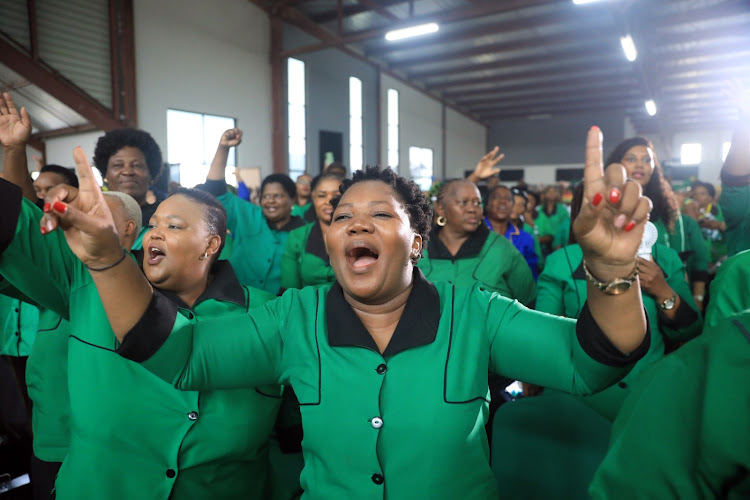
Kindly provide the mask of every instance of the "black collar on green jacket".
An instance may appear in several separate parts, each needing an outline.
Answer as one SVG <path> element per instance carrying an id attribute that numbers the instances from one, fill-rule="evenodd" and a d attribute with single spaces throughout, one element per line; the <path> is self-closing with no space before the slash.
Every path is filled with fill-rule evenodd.
<path id="1" fill-rule="evenodd" d="M 326 250 L 321 228 L 319 221 L 316 221 L 311 229 L 307 239 L 305 250 L 305 252 L 316 256 L 323 260 L 328 265 L 330 265 L 329 257 Z"/>
<path id="2" fill-rule="evenodd" d="M 408 349 L 430 344 L 436 339 L 440 318 L 440 297 L 434 285 L 427 280 L 419 269 L 414 268 L 413 287 L 397 326 L 383 356 L 391 356 Z M 341 287 L 336 281 L 327 294 L 326 313 L 329 346 L 335 347 L 354 346 L 380 352 L 374 340 L 345 298 Z"/>
<path id="3" fill-rule="evenodd" d="M 427 248 L 430 259 L 448 259 L 455 260 L 475 257 L 480 253 L 490 233 L 489 229 L 482 223 L 469 237 L 462 245 L 456 255 L 452 255 L 447 248 L 439 238 L 439 233 L 442 228 L 438 227 L 433 228 L 430 234 Z"/>
<path id="4" fill-rule="evenodd" d="M 267 224 L 272 231 L 289 232 L 295 229 L 303 226 L 308 223 L 299 216 L 291 216 L 289 222 L 280 228 L 276 228 L 275 224 L 270 221 L 266 219 Z"/>
<path id="5" fill-rule="evenodd" d="M 207 300 L 216 300 L 226 302 L 231 302 L 242 306 L 246 306 L 245 293 L 243 288 L 237 279 L 234 271 L 230 263 L 225 260 L 220 260 L 214 263 L 213 272 L 213 278 L 208 285 L 206 289 L 199 297 L 191 308 L 176 294 L 172 292 L 164 290 L 160 290 L 163 294 L 181 308 L 193 310 L 200 302 Z"/>

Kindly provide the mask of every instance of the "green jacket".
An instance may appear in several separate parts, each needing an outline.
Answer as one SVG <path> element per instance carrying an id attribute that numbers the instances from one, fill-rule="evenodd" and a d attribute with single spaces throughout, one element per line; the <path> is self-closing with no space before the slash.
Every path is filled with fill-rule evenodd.
<path id="1" fill-rule="evenodd" d="M 680 297 L 683 303 L 675 320 L 671 321 L 662 315 L 654 299 L 646 293 L 642 293 L 643 303 L 648 315 L 652 334 L 650 350 L 621 382 L 599 393 L 581 399 L 608 419 L 614 420 L 624 399 L 630 391 L 632 384 L 643 368 L 663 357 L 665 350 L 665 338 L 674 341 L 686 341 L 700 334 L 702 322 L 688 284 L 685 279 L 683 264 L 676 252 L 664 246 L 657 244 L 652 248 L 652 256 L 665 273 L 667 283 Z M 536 309 L 543 312 L 573 318 L 577 318 L 587 298 L 587 281 L 582 265 L 583 255 L 579 244 L 573 244 L 565 247 L 549 255 L 544 271 L 539 275 Z"/>
<path id="2" fill-rule="evenodd" d="M 37 307 L 22 301 L 15 297 L 0 294 L 0 354 L 15 357 L 27 357 L 31 352 L 38 327 L 39 319 L 39 311 Z M 5 293 L 1 289 L 0 293 Z"/>
<path id="3" fill-rule="evenodd" d="M 657 242 L 675 250 L 684 261 L 690 281 L 708 281 L 708 266 L 710 258 L 709 252 L 702 235 L 701 228 L 695 220 L 687 215 L 681 214 L 675 225 L 674 231 L 670 233 L 663 222 L 659 220 L 653 221 L 658 231 L 658 237 Z"/>
<path id="4" fill-rule="evenodd" d="M 610 500 L 661 499 L 700 500 L 714 498 L 737 500 L 750 498 L 750 405 L 750 383 L 750 311 L 706 329 L 701 338 L 691 342 L 665 358 L 642 376 L 636 389 L 626 401 L 613 427 L 610 449 L 596 474 L 589 490 L 593 498 Z"/>
<path id="5" fill-rule="evenodd" d="M 25 375 L 28 394 L 32 402 L 33 451 L 36 457 L 47 462 L 62 462 L 68 451 L 70 438 L 68 381 L 67 372 L 67 345 L 70 332 L 69 322 L 50 310 L 37 307 L 32 300 L 12 286 L 0 275 L 0 289 L 2 293 L 20 300 L 21 310 L 27 309 L 34 312 L 31 316 L 38 325 L 27 361 Z M 0 295 L 0 301 L 8 297 Z"/>
<path id="6" fill-rule="evenodd" d="M 281 260 L 291 230 L 304 225 L 304 221 L 297 217 L 292 217 L 291 221 L 281 230 L 271 228 L 260 207 L 238 197 L 226 191 L 226 184 L 222 181 L 206 181 L 206 190 L 217 196 L 227 212 L 227 226 L 233 237 L 233 249 L 230 261 L 241 284 L 276 294 L 278 293 L 281 285 Z"/>
<path id="7" fill-rule="evenodd" d="M 480 225 L 453 257 L 438 238 L 439 231 L 433 229 L 426 249 L 423 250 L 423 258 L 419 261 L 418 266 L 430 281 L 446 281 L 461 287 L 471 287 L 475 282 L 479 282 L 485 290 L 497 292 L 506 297 L 517 300 L 526 305 L 533 303 L 536 295 L 536 284 L 525 260 L 512 243 L 502 236 L 488 230 L 485 225 Z"/>
<path id="8" fill-rule="evenodd" d="M 570 215 L 565 205 L 557 202 L 555 212 L 551 215 L 547 215 L 544 209 L 544 204 L 540 204 L 537 208 L 537 217 L 535 222 L 539 229 L 539 236 L 552 236 L 554 237 L 558 230 L 559 226 L 570 220 Z"/>
<path id="9" fill-rule="evenodd" d="M 7 214 L 16 214 L 16 223 L 0 227 L 0 271 L 11 284 L 40 304 L 70 320 L 72 333 L 68 345 L 68 369 L 71 435 L 70 450 L 56 479 L 57 499 L 186 499 L 201 498 L 222 499 L 247 498 L 266 499 L 272 497 L 267 442 L 278 409 L 280 390 L 279 386 L 218 391 L 182 392 L 159 380 L 140 366 L 116 355 L 117 344 L 88 271 L 67 247 L 63 234 L 59 230 L 42 237 L 38 229 L 41 211 L 26 200 L 20 201 L 20 191 L 8 188 L 9 183 L 0 180 L 0 204 Z M 213 317 L 222 321 L 245 315 L 248 308 L 260 305 L 270 298 L 269 294 L 240 286 L 228 264 L 220 262 L 215 278 L 193 308 L 179 307 L 179 314 L 192 324 Z"/>
<path id="10" fill-rule="evenodd" d="M 316 286 L 332 282 L 336 279 L 326 251 L 324 240 L 318 221 L 290 231 L 281 262 L 281 289 L 300 288 L 307 286 Z"/>
<path id="11" fill-rule="evenodd" d="M 705 314 L 705 321 L 707 326 L 712 326 L 725 319 L 740 313 L 745 310 L 750 308 L 750 250 L 745 250 L 726 260 L 720 267 L 710 286 L 710 299 Z"/>
<path id="12" fill-rule="evenodd" d="M 747 184 L 740 187 L 723 184 L 722 188 L 722 192 L 719 203 L 722 209 L 727 226 L 725 233 L 725 237 L 728 255 L 731 256 L 744 250 L 750 249 L 750 185 Z"/>
<path id="13" fill-rule="evenodd" d="M 305 500 L 358 499 L 497 500 L 498 490 L 489 466 L 489 452 L 485 429 L 488 413 L 488 371 L 582 394 L 602 389 L 621 377 L 628 369 L 625 355 L 617 354 L 609 367 L 596 359 L 606 360 L 601 344 L 604 337 L 588 312 L 577 322 L 525 309 L 520 303 L 474 287 L 461 289 L 448 283 L 429 283 L 416 268 L 412 290 L 388 348 L 382 353 L 345 298 L 339 283 L 286 291 L 282 296 L 245 316 L 195 323 L 176 313 L 157 291 L 140 325 L 153 325 L 156 318 L 163 318 L 159 328 L 134 328 L 126 341 L 143 347 L 144 367 L 181 389 L 253 386 L 268 383 L 291 384 L 300 401 L 304 428 L 303 450 L 305 467 L 300 478 Z M 219 328 L 225 335 L 214 335 Z"/>
<path id="14" fill-rule="evenodd" d="M 29 396 L 33 402 L 32 411 L 33 446 L 35 456 L 44 461 L 51 462 L 62 462 L 67 455 L 70 443 L 70 403 L 68 385 L 68 340 L 71 333 L 70 323 L 51 310 L 41 309 L 38 330 L 31 354 L 27 362 L 26 379 Z"/>

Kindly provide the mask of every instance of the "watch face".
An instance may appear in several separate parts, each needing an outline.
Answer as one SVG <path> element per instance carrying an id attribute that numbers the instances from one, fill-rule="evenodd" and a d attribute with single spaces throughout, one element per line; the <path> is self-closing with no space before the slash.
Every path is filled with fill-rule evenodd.
<path id="1" fill-rule="evenodd" d="M 670 310 L 674 308 L 676 300 L 675 298 L 671 298 L 666 300 L 660 304 L 661 309 L 666 310 Z"/>
<path id="2" fill-rule="evenodd" d="M 633 281 L 625 279 L 619 279 L 609 283 L 603 291 L 607 294 L 612 295 L 618 295 L 630 289 L 632 286 Z"/>

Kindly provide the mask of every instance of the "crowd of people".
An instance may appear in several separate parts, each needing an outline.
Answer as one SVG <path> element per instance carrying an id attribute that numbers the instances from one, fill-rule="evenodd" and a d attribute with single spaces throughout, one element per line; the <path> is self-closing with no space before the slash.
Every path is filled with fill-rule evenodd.
<path id="1" fill-rule="evenodd" d="M 368 166 L 351 174 L 338 162 L 313 175 L 270 174 L 257 187 L 227 185 L 225 172 L 230 149 L 242 143 L 241 129 L 223 132 L 204 184 L 161 192 L 154 184 L 163 165 L 160 148 L 148 132 L 134 129 L 111 130 L 98 139 L 92 162 L 105 182 L 100 186 L 82 149 L 72 152 L 76 170 L 45 164 L 34 181 L 27 170 L 26 146 L 32 133 L 31 117 L 7 93 L 0 96 L 0 140 L 5 155 L 0 188 L 0 371 L 2 406 L 0 430 L 10 460 L 0 460 L 0 474 L 29 471 L 34 499 L 320 499 L 673 498 L 744 498 L 750 495 L 747 374 L 750 368 L 750 317 L 747 286 L 750 272 L 750 109 L 737 97 L 741 115 L 717 187 L 704 181 L 674 192 L 647 138 L 627 138 L 604 156 L 601 131 L 593 126 L 582 141 L 583 180 L 568 189 L 569 206 L 560 186 L 503 185 L 499 147 L 480 158 L 470 176 L 438 183 L 431 200 L 417 185 L 388 168 Z M 523 392 L 507 390 L 518 381 Z"/>

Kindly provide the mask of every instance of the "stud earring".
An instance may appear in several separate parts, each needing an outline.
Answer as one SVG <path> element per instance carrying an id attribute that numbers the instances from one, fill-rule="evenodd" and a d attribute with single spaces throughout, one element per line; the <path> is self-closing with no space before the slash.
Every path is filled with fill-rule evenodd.
<path id="1" fill-rule="evenodd" d="M 437 225 L 442 227 L 445 226 L 446 222 L 447 222 L 445 217 L 443 216 L 439 216 L 437 219 Z"/>

